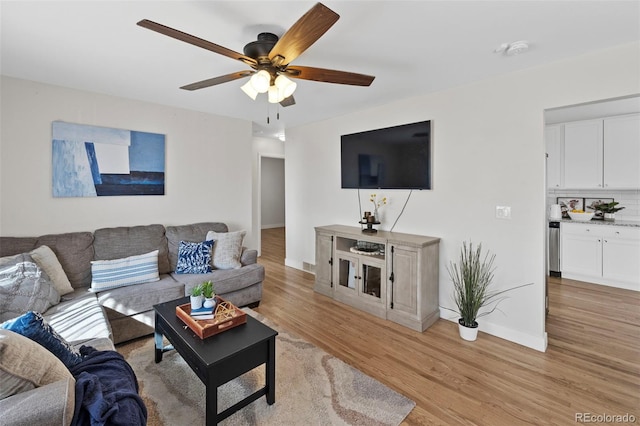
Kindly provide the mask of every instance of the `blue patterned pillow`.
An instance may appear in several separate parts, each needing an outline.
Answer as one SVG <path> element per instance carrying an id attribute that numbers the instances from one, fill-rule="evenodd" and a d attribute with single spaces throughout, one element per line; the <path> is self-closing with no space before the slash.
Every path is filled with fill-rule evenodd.
<path id="1" fill-rule="evenodd" d="M 180 241 L 178 252 L 178 259 L 176 269 L 176 274 L 202 274 L 212 272 L 211 259 L 214 241 L 205 241 L 200 243 Z"/>
<path id="2" fill-rule="evenodd" d="M 54 354 L 68 369 L 82 361 L 82 356 L 44 320 L 41 314 L 33 311 L 30 311 L 18 317 L 0 324 L 0 328 L 6 329 L 22 335 L 36 342 Z"/>

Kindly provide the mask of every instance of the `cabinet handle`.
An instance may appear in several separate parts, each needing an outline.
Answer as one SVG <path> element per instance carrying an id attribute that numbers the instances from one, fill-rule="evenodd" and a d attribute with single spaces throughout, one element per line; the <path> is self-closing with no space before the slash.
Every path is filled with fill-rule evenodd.
<path id="1" fill-rule="evenodd" d="M 608 240 L 604 240 L 605 243 L 608 243 Z"/>
<path id="2" fill-rule="evenodd" d="M 618 231 L 614 232 L 618 235 L 621 233 Z"/>

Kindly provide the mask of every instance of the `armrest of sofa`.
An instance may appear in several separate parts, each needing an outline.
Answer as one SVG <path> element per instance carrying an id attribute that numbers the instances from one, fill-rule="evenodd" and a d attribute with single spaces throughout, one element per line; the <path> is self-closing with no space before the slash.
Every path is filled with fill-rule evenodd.
<path id="1" fill-rule="evenodd" d="M 66 380 L 61 380 L 0 400 L 0 424 L 7 425 L 29 425 L 58 426 L 71 424 L 73 417 L 75 405 L 75 380 L 71 377 Z"/>
<path id="2" fill-rule="evenodd" d="M 243 266 L 257 263 L 257 250 L 253 249 L 248 249 L 244 246 L 243 249 L 241 256 L 240 261 Z"/>

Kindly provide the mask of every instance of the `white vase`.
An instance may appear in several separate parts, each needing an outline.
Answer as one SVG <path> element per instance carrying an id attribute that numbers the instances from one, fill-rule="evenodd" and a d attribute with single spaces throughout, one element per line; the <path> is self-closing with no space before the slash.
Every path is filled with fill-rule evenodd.
<path id="1" fill-rule="evenodd" d="M 604 213 L 604 220 L 607 221 L 615 221 L 615 213 Z"/>
<path id="2" fill-rule="evenodd" d="M 478 331 L 478 327 L 477 322 L 475 327 L 467 327 L 462 324 L 461 318 L 458 322 L 459 328 L 459 333 L 461 338 L 468 341 L 475 341 L 477 338 Z"/>
<path id="3" fill-rule="evenodd" d="M 196 309 L 200 309 L 203 305 L 203 300 L 204 300 L 203 296 L 195 296 L 191 295 L 190 298 L 191 308 L 192 310 Z"/>
<path id="4" fill-rule="evenodd" d="M 205 298 L 203 306 L 206 308 L 213 308 L 215 305 L 215 298 Z"/>

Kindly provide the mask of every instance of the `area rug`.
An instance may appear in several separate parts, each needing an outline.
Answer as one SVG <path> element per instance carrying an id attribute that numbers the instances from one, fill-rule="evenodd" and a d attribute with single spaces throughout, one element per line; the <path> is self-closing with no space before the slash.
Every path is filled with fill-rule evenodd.
<path id="1" fill-rule="evenodd" d="M 414 402 L 308 342 L 288 332 L 254 311 L 246 311 L 278 332 L 276 347 L 276 403 L 269 406 L 264 396 L 232 415 L 220 424 L 231 425 L 399 425 L 415 406 Z M 152 423 L 167 425 L 204 425 L 205 413 L 205 387 L 176 351 L 166 352 L 158 365 L 154 363 L 154 352 L 153 339 L 149 338 L 132 345 L 126 345 L 119 348 L 133 368 L 138 378 L 142 395 L 150 409 Z M 261 366 L 220 387 L 218 391 L 218 408 L 220 412 L 264 385 L 265 366 Z"/>

